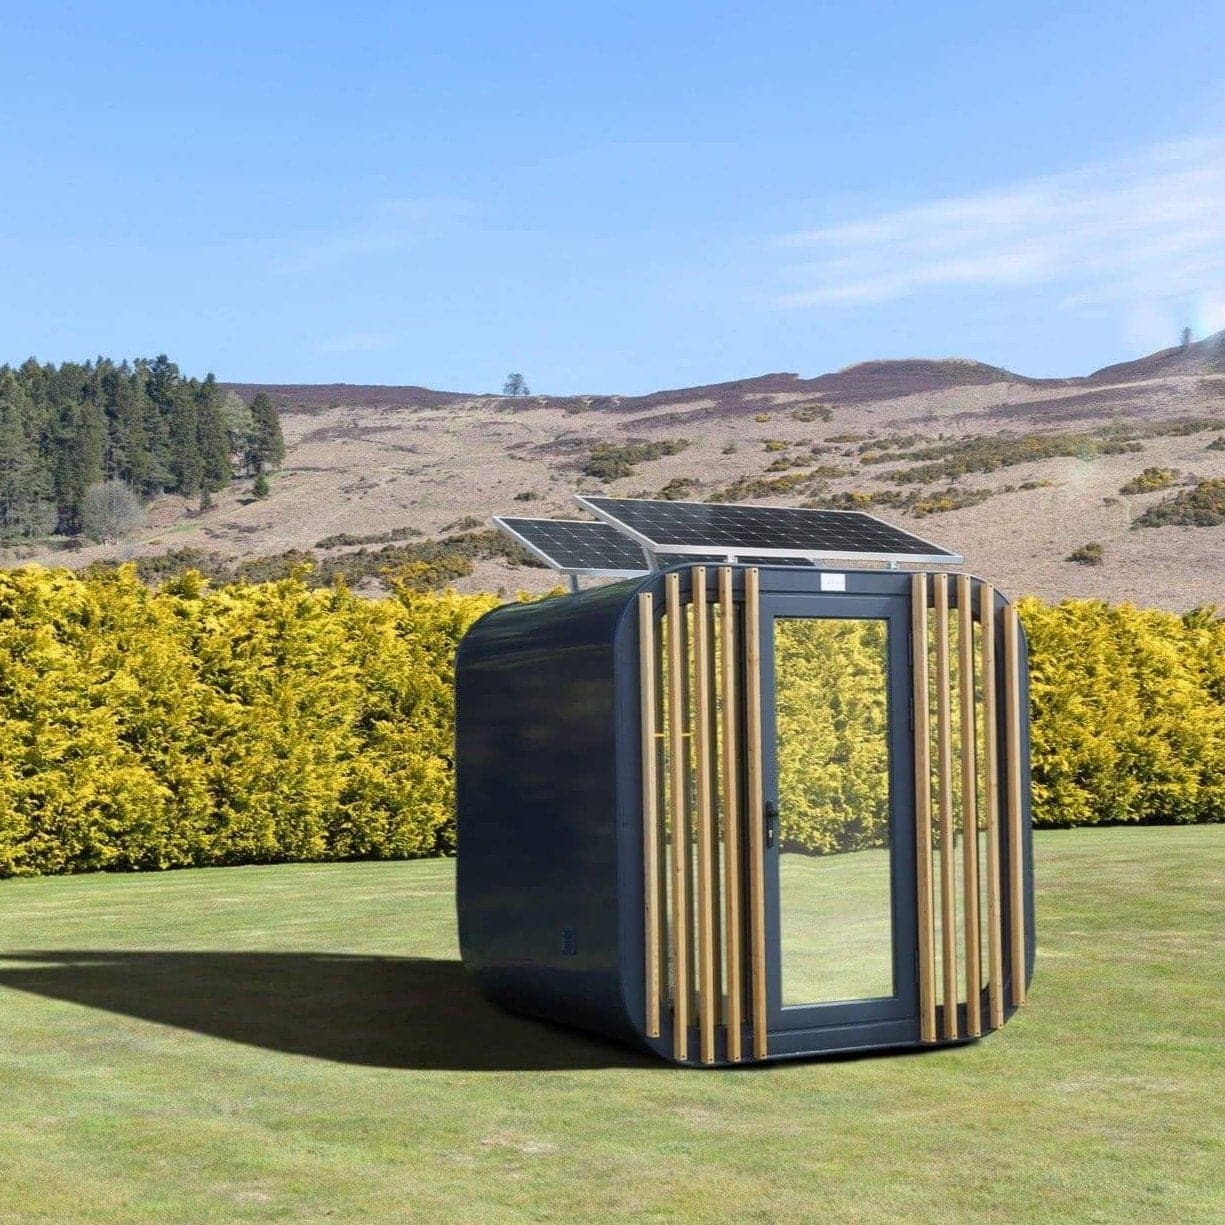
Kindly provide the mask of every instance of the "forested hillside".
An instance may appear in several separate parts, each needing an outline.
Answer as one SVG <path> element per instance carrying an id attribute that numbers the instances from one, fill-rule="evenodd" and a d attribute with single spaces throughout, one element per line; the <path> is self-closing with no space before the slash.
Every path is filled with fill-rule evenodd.
<path id="1" fill-rule="evenodd" d="M 257 474 L 280 463 L 285 451 L 277 411 L 266 395 L 257 395 L 249 404 L 234 392 L 222 390 L 211 373 L 201 379 L 184 377 L 175 363 L 163 356 L 118 364 L 107 358 L 81 364 L 41 365 L 32 358 L 17 368 L 0 366 L 0 539 L 119 534 L 140 505 L 163 491 L 207 500 L 240 473 Z"/>

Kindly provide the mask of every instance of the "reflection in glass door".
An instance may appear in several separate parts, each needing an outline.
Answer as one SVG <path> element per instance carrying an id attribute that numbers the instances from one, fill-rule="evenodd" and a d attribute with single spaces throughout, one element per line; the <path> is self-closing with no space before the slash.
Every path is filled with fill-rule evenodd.
<path id="1" fill-rule="evenodd" d="M 772 620 L 777 757 L 779 970 L 782 1006 L 792 1007 L 895 996 L 890 829 L 889 623 L 883 618 L 778 617 Z"/>

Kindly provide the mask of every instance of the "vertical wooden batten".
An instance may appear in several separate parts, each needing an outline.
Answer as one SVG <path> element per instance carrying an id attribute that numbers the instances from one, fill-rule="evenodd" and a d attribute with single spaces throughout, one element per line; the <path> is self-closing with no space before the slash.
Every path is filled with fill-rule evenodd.
<path id="1" fill-rule="evenodd" d="M 714 971 L 713 1007 L 716 1027 L 723 1022 L 723 935 L 721 919 L 722 885 L 720 870 L 720 794 L 719 679 L 718 664 L 719 648 L 717 586 L 716 582 L 714 597 L 707 602 L 708 650 L 707 686 L 708 694 L 707 713 L 709 734 L 708 775 L 711 800 L 712 873 L 711 902 L 713 914 L 713 949 Z"/>
<path id="2" fill-rule="evenodd" d="M 667 652 L 668 656 L 668 745 L 669 799 L 671 823 L 671 926 L 673 973 L 673 1057 L 681 1061 L 688 1060 L 688 1036 L 691 986 L 689 952 L 690 948 L 689 911 L 687 792 L 684 734 L 684 680 L 687 664 L 682 627 L 684 612 L 680 599 L 679 576 L 675 572 L 665 575 Z"/>
<path id="3" fill-rule="evenodd" d="M 724 802 L 724 883 L 726 970 L 727 987 L 725 1020 L 728 1061 L 737 1062 L 742 1058 L 743 990 L 742 966 L 743 952 L 741 885 L 740 783 L 737 730 L 737 660 L 733 574 L 730 566 L 719 569 L 720 643 L 722 746 L 722 783 Z"/>
<path id="4" fill-rule="evenodd" d="M 657 898 L 657 913 L 659 917 L 658 953 L 661 969 L 661 991 L 666 1002 L 669 988 L 669 885 L 667 865 L 668 843 L 668 810 L 667 795 L 668 757 L 666 725 L 667 696 L 664 683 L 666 656 L 666 635 L 661 617 L 655 627 L 655 698 L 656 840 L 660 855 L 660 865 Z"/>
<path id="5" fill-rule="evenodd" d="M 711 735 L 709 678 L 710 648 L 705 567 L 692 568 L 694 703 L 691 746 L 695 783 L 695 804 L 697 855 L 697 909 L 698 1011 L 700 1055 L 702 1063 L 713 1063 L 715 1059 L 716 978 L 715 969 L 714 852 L 715 835 L 711 783 Z"/>
<path id="6" fill-rule="evenodd" d="M 659 909 L 660 883 L 658 807 L 656 699 L 656 653 L 653 600 L 649 591 L 638 595 L 640 686 L 640 699 L 644 884 L 645 1028 L 648 1037 L 659 1037 L 661 1030 L 661 964 L 660 953 L 661 917 Z"/>
<path id="7" fill-rule="evenodd" d="M 749 838 L 750 946 L 749 953 L 752 1008 L 753 1052 L 756 1059 L 764 1059 L 768 1054 L 766 976 L 765 906 L 763 803 L 761 678 L 760 667 L 760 597 L 759 570 L 754 567 L 745 571 L 745 613 L 744 618 L 746 694 L 745 708 L 746 730 L 746 763 L 747 817 Z"/>
<path id="8" fill-rule="evenodd" d="M 958 1037 L 957 1010 L 957 955 L 955 901 L 955 850 L 952 808 L 952 767 L 948 590 L 948 574 L 939 573 L 934 576 L 934 624 L 936 655 L 937 723 L 937 784 L 940 843 L 940 882 L 942 981 L 942 1036 L 948 1040 Z"/>
<path id="9" fill-rule="evenodd" d="M 915 573 L 911 579 L 912 643 L 912 711 L 914 758 L 914 789 L 920 1014 L 920 1033 L 922 1042 L 936 1041 L 931 809 L 930 800 L 931 786 L 928 665 L 927 574 Z"/>
<path id="10" fill-rule="evenodd" d="M 966 574 L 956 576 L 961 752 L 961 804 L 963 860 L 963 899 L 965 950 L 966 1016 L 967 1035 L 977 1038 L 981 1033 L 981 963 L 979 917 L 979 851 L 977 801 L 976 710 L 974 686 L 973 617 L 971 580 Z"/>
<path id="11" fill-rule="evenodd" d="M 692 602 L 682 596 L 680 628 L 681 638 L 683 727 L 682 731 L 684 792 L 684 807 L 687 833 L 683 842 L 674 842 L 674 848 L 682 853 L 687 891 L 687 922 L 690 995 L 688 1006 L 690 1021 L 695 1022 L 698 1014 L 698 999 L 696 895 L 694 840 L 694 790 L 693 777 L 695 754 L 693 739 L 693 706 L 694 686 L 692 674 Z"/>
<path id="12" fill-rule="evenodd" d="M 986 871 L 988 966 L 988 1003 L 990 1028 L 997 1029 L 1004 1023 L 1001 882 L 1000 865 L 998 717 L 995 640 L 996 624 L 994 588 L 985 583 L 980 586 L 980 620 L 982 636 L 983 740 L 983 763 L 986 812 Z"/>
<path id="13" fill-rule="evenodd" d="M 1009 950 L 1012 1004 L 1018 1007 L 1026 1001 L 1026 965 L 1021 780 L 1021 737 L 1019 625 L 1015 607 L 1007 605 L 1003 614 L 1004 644 L 1006 751 L 1010 935 Z"/>

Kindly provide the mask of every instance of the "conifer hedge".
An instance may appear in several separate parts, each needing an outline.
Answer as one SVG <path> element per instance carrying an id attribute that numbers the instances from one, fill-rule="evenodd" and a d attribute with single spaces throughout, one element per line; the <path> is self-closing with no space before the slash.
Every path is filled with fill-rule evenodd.
<path id="1" fill-rule="evenodd" d="M 30 567 L 0 574 L 0 875 L 301 860 L 412 857 L 444 853 L 452 847 L 452 660 L 459 639 L 474 619 L 497 602 L 493 597 L 419 594 L 403 588 L 381 601 L 363 600 L 342 589 L 310 590 L 301 579 L 209 589 L 192 573 L 154 592 L 128 569 L 87 579 Z"/>
<path id="2" fill-rule="evenodd" d="M 1183 614 L 1077 599 L 1052 606 L 1027 598 L 1018 607 L 1030 644 L 1033 793 L 1035 824 L 1059 827 L 1127 822 L 1185 823 L 1225 821 L 1225 621 L 1209 608 Z"/>
<path id="3" fill-rule="evenodd" d="M 364 600 L 341 588 L 312 590 L 302 578 L 210 588 L 193 573 L 153 591 L 129 568 L 88 577 L 34 568 L 0 572 L 0 875 L 301 860 L 414 857 L 446 854 L 453 848 L 452 671 L 455 646 L 473 620 L 496 603 L 495 597 L 419 593 L 405 585 L 383 600 Z M 1081 600 L 1050 606 L 1028 599 L 1020 605 L 1031 648 L 1035 819 L 1040 826 L 1225 820 L 1225 621 L 1204 610 L 1182 616 Z M 852 704 L 804 733 L 860 767 L 842 801 L 863 809 L 867 843 L 873 818 L 853 788 L 870 787 L 878 773 L 847 736 L 862 720 Z M 823 836 L 815 829 L 792 833 L 816 851 Z"/>

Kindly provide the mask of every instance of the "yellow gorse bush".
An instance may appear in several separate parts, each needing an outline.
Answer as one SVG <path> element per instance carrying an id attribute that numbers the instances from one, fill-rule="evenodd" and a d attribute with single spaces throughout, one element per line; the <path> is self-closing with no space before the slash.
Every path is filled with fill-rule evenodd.
<path id="1" fill-rule="evenodd" d="M 363 600 L 342 589 L 311 590 L 301 579 L 210 588 L 193 573 L 154 591 L 127 569 L 93 578 L 29 567 L 0 573 L 0 875 L 298 860 L 417 857 L 446 853 L 453 847 L 453 663 L 456 646 L 471 622 L 497 603 L 495 597 L 421 593 L 402 586 L 384 600 Z M 1051 606 L 1027 599 L 1019 607 L 1030 638 L 1035 819 L 1041 825 L 1222 820 L 1225 815 L 1225 623 L 1210 612 L 1176 615 L 1082 600 Z M 814 852 L 833 849 L 833 829 L 853 828 L 855 845 L 877 844 L 887 822 L 879 627 L 849 625 L 821 642 L 784 644 L 790 679 L 779 714 L 780 758 L 797 788 L 783 803 L 786 840 Z"/>

